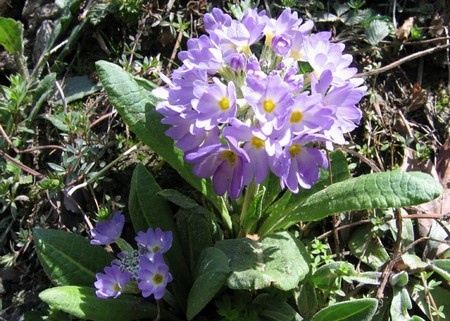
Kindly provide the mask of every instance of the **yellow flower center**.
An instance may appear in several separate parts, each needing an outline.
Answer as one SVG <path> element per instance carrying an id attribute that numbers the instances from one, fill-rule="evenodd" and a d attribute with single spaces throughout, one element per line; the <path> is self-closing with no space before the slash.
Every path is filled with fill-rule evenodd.
<path id="1" fill-rule="evenodd" d="M 257 149 L 259 149 L 263 147 L 264 145 L 264 141 L 261 139 L 257 137 L 253 136 L 251 140 L 251 145 Z"/>
<path id="2" fill-rule="evenodd" d="M 290 122 L 293 123 L 299 123 L 303 118 L 303 114 L 299 111 L 294 111 L 291 116 L 290 118 Z"/>
<path id="3" fill-rule="evenodd" d="M 238 158 L 235 152 L 234 152 L 230 150 L 226 150 L 226 151 L 221 152 L 221 157 L 227 161 L 230 165 L 234 165 L 236 162 Z"/>
<path id="4" fill-rule="evenodd" d="M 298 61 L 302 59 L 302 56 L 300 52 L 296 50 L 291 50 L 290 53 L 290 55 L 293 59 Z"/>
<path id="5" fill-rule="evenodd" d="M 225 97 L 221 99 L 218 104 L 221 110 L 225 111 L 226 110 L 230 108 L 230 102 L 228 98 L 226 97 Z"/>
<path id="6" fill-rule="evenodd" d="M 249 46 L 245 46 L 241 47 L 242 52 L 247 56 L 250 56 L 251 55 L 251 51 Z"/>
<path id="7" fill-rule="evenodd" d="M 113 285 L 113 289 L 115 292 L 119 292 L 121 289 L 118 283 L 116 283 Z"/>
<path id="8" fill-rule="evenodd" d="M 272 34 L 265 34 L 265 45 L 269 47 L 272 47 L 272 42 L 274 35 Z"/>
<path id="9" fill-rule="evenodd" d="M 293 146 L 289 147 L 289 153 L 290 153 L 292 157 L 294 157 L 301 152 L 301 146 L 297 145 L 291 145 Z"/>
<path id="10" fill-rule="evenodd" d="M 263 109 L 268 113 L 270 113 L 275 109 L 276 105 L 273 101 L 272 99 L 266 99 L 268 100 L 264 100 L 263 105 Z"/>
<path id="11" fill-rule="evenodd" d="M 153 276 L 152 280 L 155 285 L 159 285 L 163 283 L 164 279 L 164 276 L 158 273 Z"/>
<path id="12" fill-rule="evenodd" d="M 152 252 L 155 253 L 160 250 L 160 247 L 159 246 L 155 246 L 152 248 Z"/>

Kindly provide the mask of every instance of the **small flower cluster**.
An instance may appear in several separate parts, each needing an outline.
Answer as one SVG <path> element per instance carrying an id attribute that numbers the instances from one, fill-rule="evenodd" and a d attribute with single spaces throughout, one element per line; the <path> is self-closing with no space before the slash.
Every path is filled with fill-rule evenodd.
<path id="1" fill-rule="evenodd" d="M 172 276 L 169 271 L 168 267 L 164 261 L 162 254 L 168 251 L 172 245 L 172 232 L 164 232 L 159 228 L 154 229 L 150 228 L 145 232 L 139 232 L 135 239 L 138 245 L 138 249 L 126 251 L 119 253 L 118 259 L 113 261 L 111 267 L 105 267 L 104 273 L 96 273 L 97 280 L 94 284 L 97 290 L 96 295 L 101 298 L 116 297 L 123 293 L 124 289 L 132 282 L 135 282 L 143 297 L 148 297 L 153 295 L 156 300 L 161 299 L 164 295 L 167 284 L 172 281 Z M 97 223 L 95 228 L 91 232 L 92 239 L 90 244 L 101 245 L 111 244 L 118 241 L 122 232 L 124 224 L 124 216 L 117 211 L 111 220 L 104 222 Z"/>
<path id="2" fill-rule="evenodd" d="M 333 143 L 345 143 L 344 134 L 354 130 L 363 115 L 356 106 L 367 90 L 362 79 L 352 78 L 358 70 L 350 67 L 352 56 L 343 53 L 344 45 L 330 42 L 331 32 L 311 33 L 313 21 L 304 22 L 288 8 L 277 19 L 269 18 L 264 11 L 248 9 L 239 22 L 216 7 L 204 16 L 204 26 L 208 34 L 188 41 L 188 50 L 178 53 L 183 65 L 174 71 L 171 79 L 161 75 L 169 88 L 157 88 L 153 93 L 163 100 L 156 108 L 164 117 L 162 122 L 171 126 L 166 133 L 184 153 L 185 160 L 193 165 L 194 174 L 202 178 L 212 177 L 213 186 L 219 195 L 227 194 L 234 199 L 239 197 L 243 188 L 253 182 L 259 184 L 263 182 L 270 171 L 279 177 L 282 188 L 286 187 L 296 193 L 300 188 L 310 188 L 319 177 L 319 167 L 326 168 L 328 163 L 324 153 L 317 147 L 317 143 L 323 143 L 330 150 Z"/>

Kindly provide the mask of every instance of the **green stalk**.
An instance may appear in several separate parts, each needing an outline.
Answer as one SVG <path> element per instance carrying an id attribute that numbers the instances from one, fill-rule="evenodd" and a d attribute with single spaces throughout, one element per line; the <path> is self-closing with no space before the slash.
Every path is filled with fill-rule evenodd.
<path id="1" fill-rule="evenodd" d="M 252 181 L 246 190 L 242 207 L 240 217 L 240 228 L 241 232 L 240 234 L 244 233 L 247 234 L 252 232 L 252 226 L 244 226 L 244 225 L 248 220 L 249 209 L 256 194 L 258 190 L 259 185 L 256 184 L 254 180 L 252 180 Z"/>

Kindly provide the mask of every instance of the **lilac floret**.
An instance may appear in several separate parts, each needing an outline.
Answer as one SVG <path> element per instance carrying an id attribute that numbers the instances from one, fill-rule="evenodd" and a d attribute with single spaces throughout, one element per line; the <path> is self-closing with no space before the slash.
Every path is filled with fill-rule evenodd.
<path id="1" fill-rule="evenodd" d="M 120 267 L 116 265 L 104 268 L 105 273 L 97 273 L 96 276 L 97 280 L 94 284 L 97 290 L 96 295 L 101 298 L 117 297 L 122 293 L 123 289 L 129 282 L 131 278 L 132 274 L 126 271 L 121 271 Z"/>
<path id="2" fill-rule="evenodd" d="M 144 255 L 149 256 L 147 257 L 152 258 L 157 252 L 161 253 L 165 253 L 171 248 L 173 239 L 172 233 L 171 231 L 163 232 L 159 227 L 154 230 L 150 227 L 145 233 L 141 231 L 138 234 L 135 239 L 136 241 L 145 251 Z"/>
<path id="3" fill-rule="evenodd" d="M 90 233 L 93 239 L 89 242 L 92 244 L 97 245 L 104 245 L 114 243 L 120 236 L 122 232 L 125 220 L 124 216 L 120 212 L 116 212 L 111 220 L 106 221 L 97 223 L 95 228 L 90 231 Z"/>
<path id="4" fill-rule="evenodd" d="M 148 297 L 154 295 L 155 300 L 160 300 L 164 296 L 166 287 L 168 283 L 172 281 L 172 275 L 170 274 L 168 266 L 166 265 L 160 252 L 157 252 L 153 258 L 149 259 L 148 257 L 142 256 L 140 260 L 139 266 L 138 277 L 139 278 L 138 287 L 142 292 L 142 297 Z"/>

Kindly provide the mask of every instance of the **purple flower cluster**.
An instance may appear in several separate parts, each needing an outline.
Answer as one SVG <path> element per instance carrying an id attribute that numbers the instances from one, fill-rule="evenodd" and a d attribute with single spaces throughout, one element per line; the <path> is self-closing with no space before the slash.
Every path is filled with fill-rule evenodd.
<path id="1" fill-rule="evenodd" d="M 144 298 L 153 295 L 156 300 L 161 299 L 164 295 L 167 284 L 172 281 L 172 277 L 162 255 L 170 249 L 172 245 L 172 233 L 169 231 L 165 232 L 158 228 L 154 229 L 150 228 L 145 232 L 139 232 L 135 239 L 138 245 L 138 249 L 132 251 L 119 253 L 117 260 L 114 260 L 112 266 L 104 268 L 104 273 L 96 273 L 97 280 L 94 284 L 97 290 L 96 295 L 101 298 L 116 297 L 123 293 L 124 289 L 131 282 L 137 283 L 137 286 Z M 106 244 L 114 242 L 121 234 L 117 235 L 117 224 L 124 221 L 123 215 L 116 213 L 112 220 L 102 223 L 97 223 L 96 230 L 101 230 L 103 234 L 90 233 L 98 238 L 91 241 L 92 244 Z M 114 235 L 115 239 L 111 242 L 104 243 L 103 240 L 111 240 Z M 123 227 L 123 223 L 119 230 L 121 231 Z"/>
<path id="2" fill-rule="evenodd" d="M 286 8 L 277 19 L 269 18 L 263 10 L 249 9 L 239 22 L 216 8 L 204 16 L 204 26 L 208 34 L 188 41 L 188 49 L 178 55 L 183 64 L 173 72 L 172 79 L 161 76 L 169 87 L 155 89 L 154 94 L 163 100 L 156 108 L 164 116 L 162 123 L 172 126 L 165 132 L 184 153 L 185 160 L 193 165 L 194 174 L 202 178 L 212 177 L 213 186 L 219 195 L 227 194 L 234 199 L 239 197 L 243 188 L 253 182 L 259 184 L 263 182 L 270 171 L 279 177 L 281 186 L 296 192 L 301 188 L 310 188 L 319 177 L 319 167 L 326 168 L 328 163 L 324 153 L 317 147 L 320 142 L 330 149 L 333 143 L 345 143 L 344 134 L 353 130 L 358 124 L 362 115 L 356 105 L 367 91 L 362 79 L 352 78 L 358 70 L 350 67 L 352 56 L 343 53 L 344 45 L 330 42 L 331 32 L 311 33 L 313 21 L 303 22 L 294 11 Z"/>

